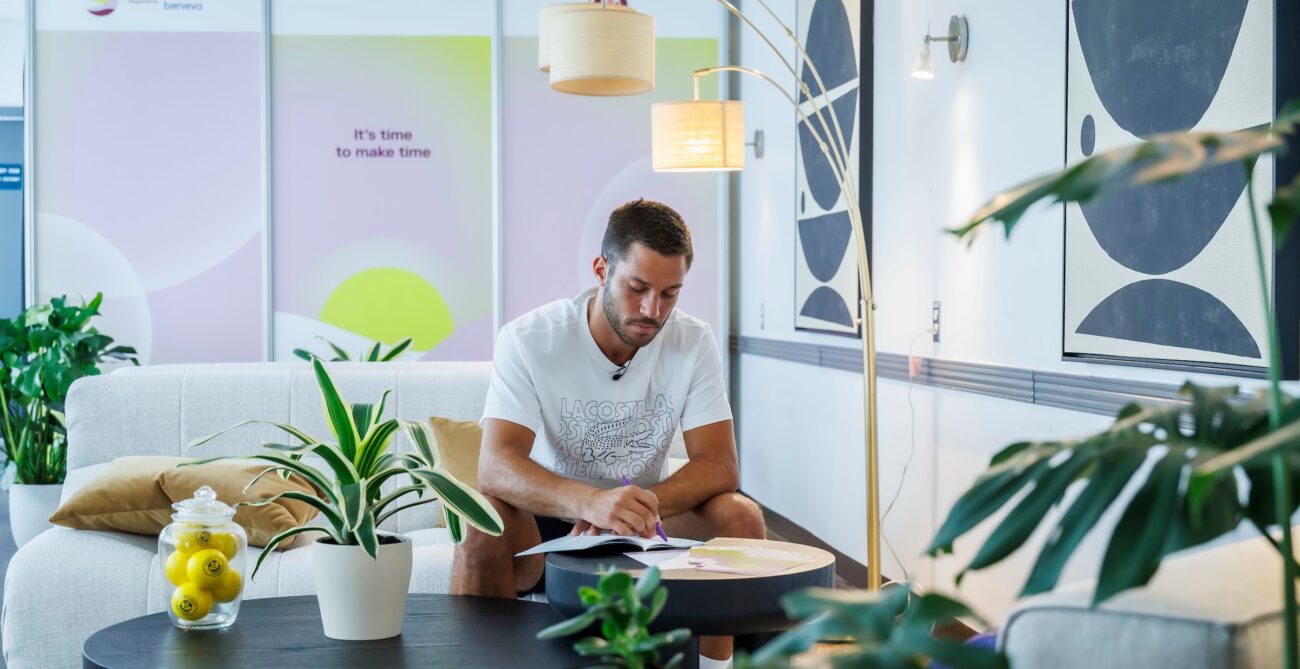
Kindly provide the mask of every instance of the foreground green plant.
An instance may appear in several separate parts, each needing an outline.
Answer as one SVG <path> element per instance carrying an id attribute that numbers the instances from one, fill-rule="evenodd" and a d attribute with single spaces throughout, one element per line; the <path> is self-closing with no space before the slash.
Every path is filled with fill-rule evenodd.
<path id="1" fill-rule="evenodd" d="M 375 341 L 371 347 L 357 356 L 356 361 L 363 362 L 387 362 L 393 360 L 410 346 L 413 340 L 409 336 L 399 341 L 390 349 L 386 353 L 382 351 L 383 342 Z M 335 356 L 329 362 L 353 361 L 353 359 L 346 350 L 323 337 L 317 336 L 330 347 Z M 301 359 L 309 361 L 317 359 L 324 360 L 322 357 L 310 351 L 300 348 L 293 349 L 293 354 Z"/>
<path id="2" fill-rule="evenodd" d="M 63 409 L 69 387 L 79 378 L 100 374 L 99 364 L 107 360 L 125 361 L 138 365 L 135 348 L 112 345 L 114 339 L 99 332 L 90 324 L 102 301 L 101 293 L 88 303 L 70 306 L 66 296 L 54 298 L 47 304 L 31 307 L 12 320 L 0 319 L 0 438 L 4 443 L 4 457 L 15 469 L 15 482 L 21 484 L 61 484 L 66 474 L 66 432 Z"/>
<path id="3" fill-rule="evenodd" d="M 1003 669 L 1008 666 L 1005 657 L 998 652 L 934 637 L 934 626 L 965 616 L 979 619 L 963 603 L 939 594 L 916 595 L 907 584 L 890 584 L 878 592 L 811 588 L 788 595 L 781 601 L 789 617 L 802 623 L 776 637 L 750 657 L 738 657 L 738 669 L 781 669 L 804 665 L 799 657 L 827 638 L 844 641 L 824 650 L 813 665 L 844 668 L 920 669 L 937 660 L 957 669 Z"/>
<path id="4" fill-rule="evenodd" d="M 995 564 L 1023 544 L 1075 481 L 1088 481 L 1050 535 L 1024 588 L 1024 595 L 1050 590 L 1067 559 L 1148 458 L 1155 460 L 1150 474 L 1123 512 L 1103 557 L 1094 605 L 1126 589 L 1147 583 L 1168 553 L 1207 542 L 1235 528 L 1243 519 L 1251 522 L 1283 555 L 1285 667 L 1297 666 L 1296 566 L 1289 520 L 1297 508 L 1293 492 L 1300 476 L 1300 405 L 1281 391 L 1281 353 L 1253 188 L 1254 163 L 1261 154 L 1281 150 L 1300 122 L 1300 99 L 1286 104 L 1272 125 L 1258 130 L 1161 134 L 1141 143 L 1098 154 L 1062 171 L 1041 177 L 997 196 L 953 234 L 968 239 L 986 223 L 1001 222 L 1008 237 L 1024 213 L 1036 202 L 1079 203 L 1118 189 L 1152 186 L 1220 165 L 1239 163 L 1245 172 L 1247 203 L 1254 237 L 1255 269 L 1267 320 L 1269 387 L 1244 406 L 1229 402 L 1237 388 L 1209 388 L 1189 383 L 1181 391 L 1186 403 L 1178 406 L 1127 405 L 1107 431 L 1075 441 L 1012 444 L 994 456 L 989 468 L 957 502 L 929 548 L 930 555 L 952 551 L 953 541 L 1005 506 L 1032 482 L 1032 490 L 1012 506 L 966 569 L 978 569 Z M 1278 189 L 1268 207 L 1275 243 L 1281 246 L 1300 210 L 1299 179 Z M 1268 535 L 1273 526 L 1281 527 L 1280 543 Z"/>
<path id="5" fill-rule="evenodd" d="M 579 596 L 588 609 L 577 616 L 542 630 L 537 635 L 537 639 L 552 639 L 580 633 L 600 620 L 602 636 L 584 638 L 574 643 L 573 648 L 580 656 L 601 658 L 604 666 L 638 669 L 657 667 L 671 669 L 681 664 L 683 657 L 680 652 L 660 666 L 660 648 L 682 643 L 691 637 L 691 631 L 683 628 L 652 635 L 648 630 L 650 623 L 659 615 L 667 601 L 668 590 L 660 585 L 660 573 L 657 567 L 650 565 L 636 582 L 627 572 L 614 570 L 602 574 L 595 589 L 586 585 L 579 589 Z"/>
<path id="6" fill-rule="evenodd" d="M 246 485 L 245 491 L 267 474 L 298 475 L 315 487 L 320 496 L 292 490 L 242 505 L 261 506 L 282 498 L 303 502 L 317 509 L 328 522 L 325 526 L 300 526 L 285 531 L 272 538 L 259 557 L 253 571 L 254 577 L 263 561 L 279 543 L 306 532 L 321 532 L 337 545 L 357 545 L 376 558 L 379 544 L 378 526 L 389 517 L 406 509 L 441 500 L 447 528 L 456 543 L 463 539 L 462 519 L 485 533 L 498 537 L 503 532 L 503 521 L 491 503 L 477 491 L 463 483 L 441 466 L 428 429 L 418 421 L 381 420 L 390 390 L 383 393 L 378 404 L 346 404 L 319 358 L 312 361 L 328 421 L 337 442 L 323 442 L 292 426 L 271 421 L 249 420 L 191 442 L 187 448 L 195 448 L 226 432 L 250 424 L 270 424 L 299 440 L 297 444 L 263 443 L 263 453 L 232 457 L 262 460 L 271 464 Z M 411 452 L 389 453 L 390 442 L 399 429 L 403 429 L 417 450 Z M 307 453 L 322 459 L 333 475 L 329 476 L 301 460 Z M 390 479 L 406 477 L 411 483 L 385 493 L 380 486 Z M 396 502 L 414 492 L 419 499 L 393 507 Z M 231 457 L 217 457 L 188 463 L 193 466 Z"/>

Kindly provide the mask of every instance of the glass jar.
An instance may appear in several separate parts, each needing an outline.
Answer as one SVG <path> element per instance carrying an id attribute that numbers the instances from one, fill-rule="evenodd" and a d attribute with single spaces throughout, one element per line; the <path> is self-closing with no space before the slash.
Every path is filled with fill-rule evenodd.
<path id="1" fill-rule="evenodd" d="M 172 524 L 165 527 L 159 535 L 159 554 L 164 583 L 169 586 L 168 613 L 173 624 L 182 629 L 211 629 L 228 627 L 235 622 L 243 594 L 247 540 L 245 530 L 232 521 L 236 509 L 216 499 L 216 494 L 210 487 L 204 486 L 195 491 L 193 498 L 173 504 Z"/>

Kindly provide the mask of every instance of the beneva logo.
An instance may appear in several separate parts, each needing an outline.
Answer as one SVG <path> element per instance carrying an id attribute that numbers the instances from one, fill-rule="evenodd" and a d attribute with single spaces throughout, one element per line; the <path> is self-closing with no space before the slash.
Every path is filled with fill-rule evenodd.
<path id="1" fill-rule="evenodd" d="M 92 14 L 98 16 L 106 16 L 114 12 L 117 7 L 118 0 L 84 0 L 87 6 L 87 10 Z"/>

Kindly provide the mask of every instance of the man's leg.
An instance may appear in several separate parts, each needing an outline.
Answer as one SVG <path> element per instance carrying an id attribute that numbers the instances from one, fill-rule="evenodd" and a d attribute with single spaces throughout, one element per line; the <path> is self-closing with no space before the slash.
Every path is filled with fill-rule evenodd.
<path id="1" fill-rule="evenodd" d="M 671 536 L 703 540 L 719 537 L 730 537 L 760 539 L 766 539 L 766 530 L 761 508 L 753 501 L 738 493 L 726 493 L 714 497 L 690 512 L 664 519 L 665 530 Z M 718 660 L 724 660 L 730 657 L 733 651 L 732 637 L 701 637 L 699 642 L 700 652 L 706 657 Z"/>
<path id="2" fill-rule="evenodd" d="M 516 508 L 499 499 L 485 495 L 498 511 L 504 523 L 504 533 L 498 537 L 493 537 L 477 530 L 467 523 L 463 523 L 464 539 L 455 549 L 452 570 L 451 593 L 457 595 L 475 595 L 514 598 L 533 587 L 540 579 L 544 569 L 544 556 L 538 554 L 517 559 L 514 554 L 540 543 L 537 523 L 532 514 Z"/>

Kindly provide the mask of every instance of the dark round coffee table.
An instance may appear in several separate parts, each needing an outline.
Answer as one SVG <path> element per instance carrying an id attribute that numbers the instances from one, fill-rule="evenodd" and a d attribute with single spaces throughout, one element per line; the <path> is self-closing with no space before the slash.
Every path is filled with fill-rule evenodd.
<path id="1" fill-rule="evenodd" d="M 670 592 L 665 607 L 651 627 L 656 631 L 687 627 L 697 636 L 728 636 L 771 633 L 787 629 L 795 624 L 786 617 L 779 601 L 785 594 L 808 587 L 833 587 L 835 558 L 831 553 L 817 548 L 790 543 L 747 539 L 722 538 L 711 541 L 711 545 L 751 545 L 802 553 L 813 558 L 809 563 L 767 576 L 750 576 L 689 570 L 667 570 L 662 572 L 663 583 Z M 614 567 L 639 575 L 645 568 L 644 564 L 622 554 L 629 548 L 625 545 L 603 553 L 551 553 L 547 555 L 545 571 L 547 600 L 560 614 L 569 617 L 585 610 L 577 594 L 579 586 L 596 586 L 601 570 Z"/>
<path id="2" fill-rule="evenodd" d="M 237 623 L 227 630 L 183 631 L 172 626 L 164 613 L 135 618 L 104 629 L 91 636 L 83 645 L 83 666 L 96 668 L 215 667 L 267 668 L 306 667 L 454 667 L 458 669 L 514 667 L 579 667 L 585 662 L 571 650 L 572 639 L 537 641 L 534 633 L 562 619 L 545 604 L 516 600 L 412 593 L 407 602 L 402 635 L 390 639 L 360 642 L 325 638 L 315 596 L 257 599 L 243 602 Z"/>

